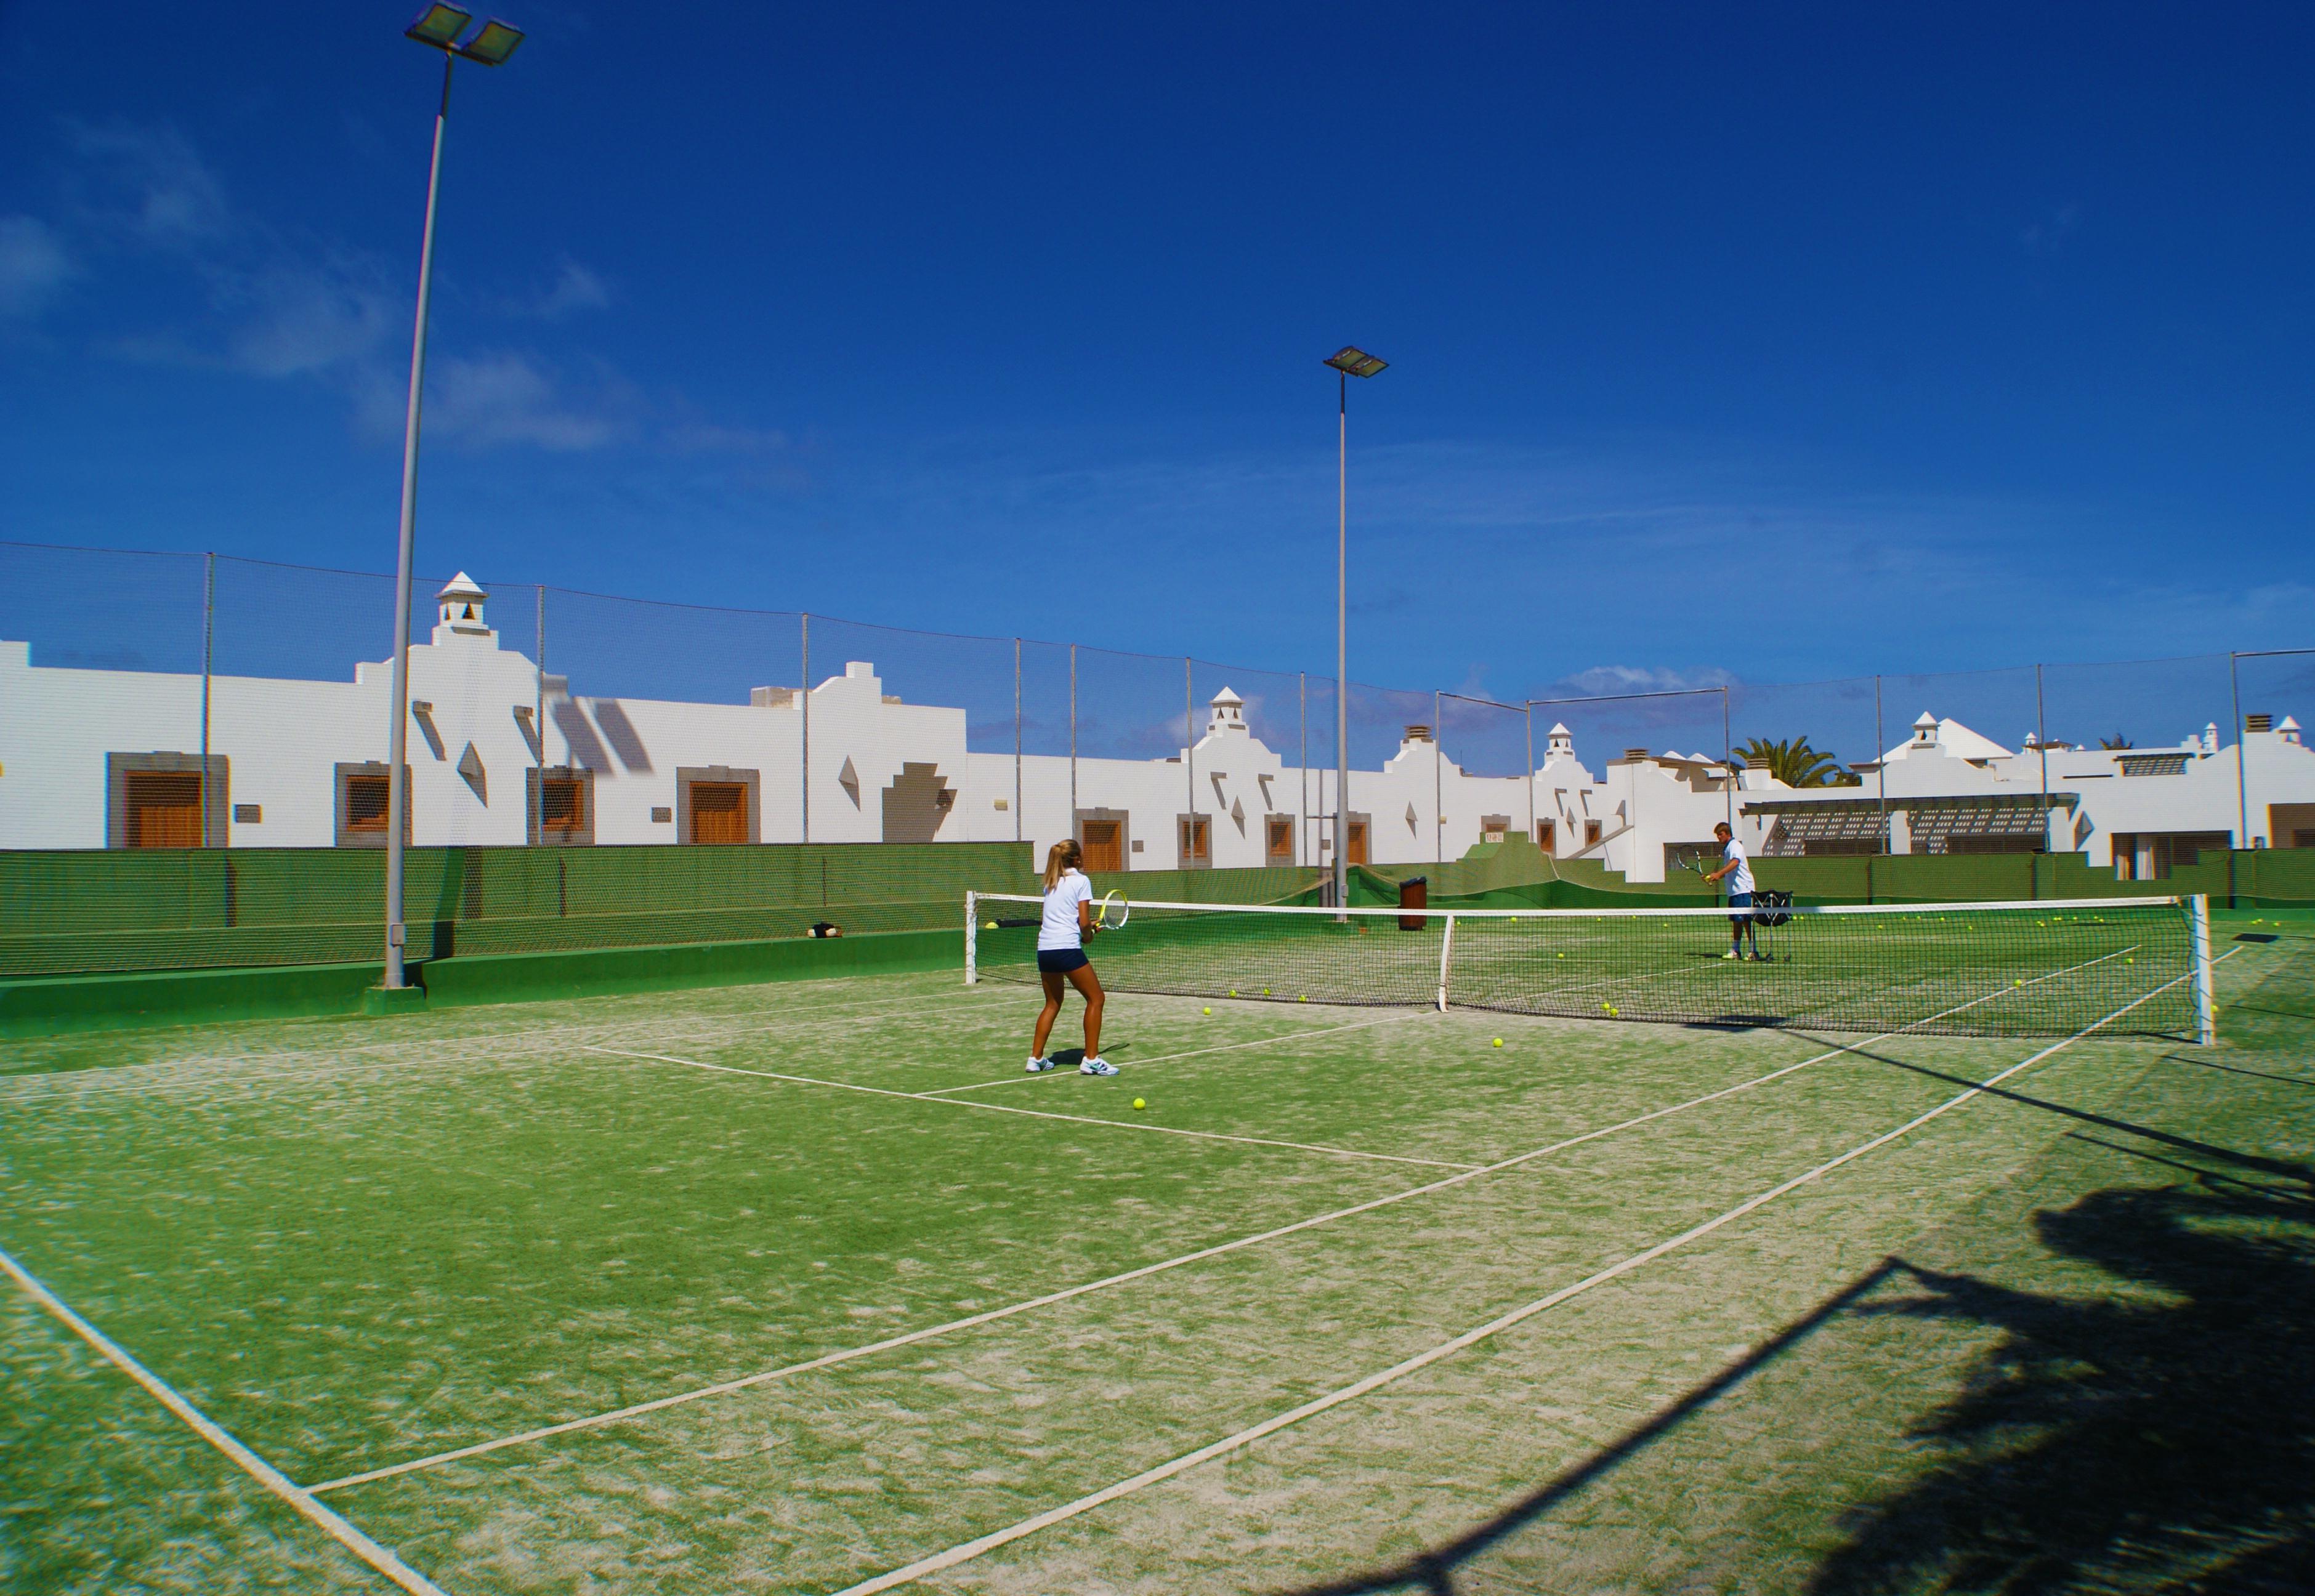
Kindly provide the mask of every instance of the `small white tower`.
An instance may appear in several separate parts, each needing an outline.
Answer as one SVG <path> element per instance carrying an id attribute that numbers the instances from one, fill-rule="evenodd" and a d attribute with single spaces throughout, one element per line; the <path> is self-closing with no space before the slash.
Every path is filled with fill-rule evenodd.
<path id="1" fill-rule="evenodd" d="M 1925 710 L 1913 723 L 1915 747 L 1928 747 L 1935 745 L 1938 740 L 1939 723 L 1932 714 Z"/>
<path id="2" fill-rule="evenodd" d="M 439 620 L 437 632 L 445 629 L 453 634 L 475 636 L 490 636 L 483 612 L 488 594 L 462 570 L 437 595 Z"/>
<path id="3" fill-rule="evenodd" d="M 2282 721 L 2276 723 L 2275 729 L 2283 742 L 2294 745 L 2301 745 L 2302 727 L 2293 716 L 2286 714 Z"/>
<path id="4" fill-rule="evenodd" d="M 1574 755 L 1572 733 L 1564 723 L 1554 723 L 1548 734 L 1547 760 L 1557 758 L 1574 758 Z"/>
<path id="5" fill-rule="evenodd" d="M 1207 735 L 1232 734 L 1247 735 L 1248 730 L 1243 715 L 1244 701 L 1226 685 L 1210 700 L 1210 716 Z"/>

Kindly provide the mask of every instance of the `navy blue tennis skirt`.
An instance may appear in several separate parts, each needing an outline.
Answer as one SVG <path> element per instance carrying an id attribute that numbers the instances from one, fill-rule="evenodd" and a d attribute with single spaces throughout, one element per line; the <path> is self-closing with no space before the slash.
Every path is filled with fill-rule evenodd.
<path id="1" fill-rule="evenodd" d="M 1090 962 L 1082 948 L 1038 950 L 1037 961 L 1040 972 L 1066 974 L 1085 967 Z"/>

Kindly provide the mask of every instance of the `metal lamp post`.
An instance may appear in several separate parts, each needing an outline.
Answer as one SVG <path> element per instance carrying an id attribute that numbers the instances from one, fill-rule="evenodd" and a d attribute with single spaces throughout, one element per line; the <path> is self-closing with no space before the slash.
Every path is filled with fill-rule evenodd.
<path id="1" fill-rule="evenodd" d="M 473 14 L 455 4 L 436 3 L 429 6 L 405 31 L 405 37 L 441 51 L 446 60 L 442 91 L 434 131 L 421 247 L 402 475 L 395 610 L 386 840 L 385 987 L 391 989 L 405 987 L 404 891 L 404 825 L 407 813 L 408 647 L 411 625 L 417 456 L 439 182 L 452 72 L 458 58 L 492 66 L 503 64 L 523 40 L 523 32 L 495 18 L 466 37 Z"/>
<path id="2" fill-rule="evenodd" d="M 1323 363 L 1338 371 L 1338 581 L 1337 605 L 1337 776 L 1333 879 L 1335 904 L 1339 909 L 1347 906 L 1348 808 L 1347 803 L 1348 742 L 1346 610 L 1347 583 L 1347 377 L 1353 374 L 1367 379 L 1385 369 L 1387 363 L 1353 346 L 1346 346 Z"/>

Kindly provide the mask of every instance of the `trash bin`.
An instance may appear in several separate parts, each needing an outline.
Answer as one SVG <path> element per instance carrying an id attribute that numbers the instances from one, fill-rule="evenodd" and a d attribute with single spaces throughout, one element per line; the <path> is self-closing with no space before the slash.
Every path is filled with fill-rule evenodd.
<path id="1" fill-rule="evenodd" d="M 1427 877 L 1417 876 L 1401 882 L 1399 894 L 1400 909 L 1422 909 L 1427 906 Z M 1397 927 L 1404 930 L 1421 930 L 1426 925 L 1429 916 L 1402 914 L 1397 920 Z"/>

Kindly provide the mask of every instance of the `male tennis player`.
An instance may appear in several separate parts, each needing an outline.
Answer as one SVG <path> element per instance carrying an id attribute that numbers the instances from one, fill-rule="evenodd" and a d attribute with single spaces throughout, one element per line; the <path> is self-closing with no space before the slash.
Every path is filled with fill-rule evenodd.
<path id="1" fill-rule="evenodd" d="M 1097 930 L 1092 909 L 1093 888 L 1083 872 L 1080 845 L 1072 838 L 1051 845 L 1045 869 L 1042 915 L 1037 945 L 1037 961 L 1046 1000 L 1035 1024 L 1033 1050 L 1025 1067 L 1030 1074 L 1051 1070 L 1055 1064 L 1044 1051 L 1068 986 L 1075 986 L 1085 1001 L 1085 1050 L 1078 1070 L 1087 1076 L 1114 1076 L 1118 1068 L 1098 1056 L 1098 1042 L 1105 995 L 1083 948 L 1084 940 Z"/>
<path id="2" fill-rule="evenodd" d="M 1754 918 L 1750 910 L 1755 884 L 1743 846 L 1735 838 L 1731 826 L 1725 821 L 1716 825 L 1713 835 L 1722 846 L 1723 865 L 1703 876 L 1705 881 L 1717 884 L 1723 878 L 1729 878 L 1729 908 L 1745 912 L 1731 914 L 1732 947 L 1720 957 L 1725 960 L 1742 959 L 1749 938 L 1752 958 L 1757 961 L 1762 957 L 1758 949 Z"/>

